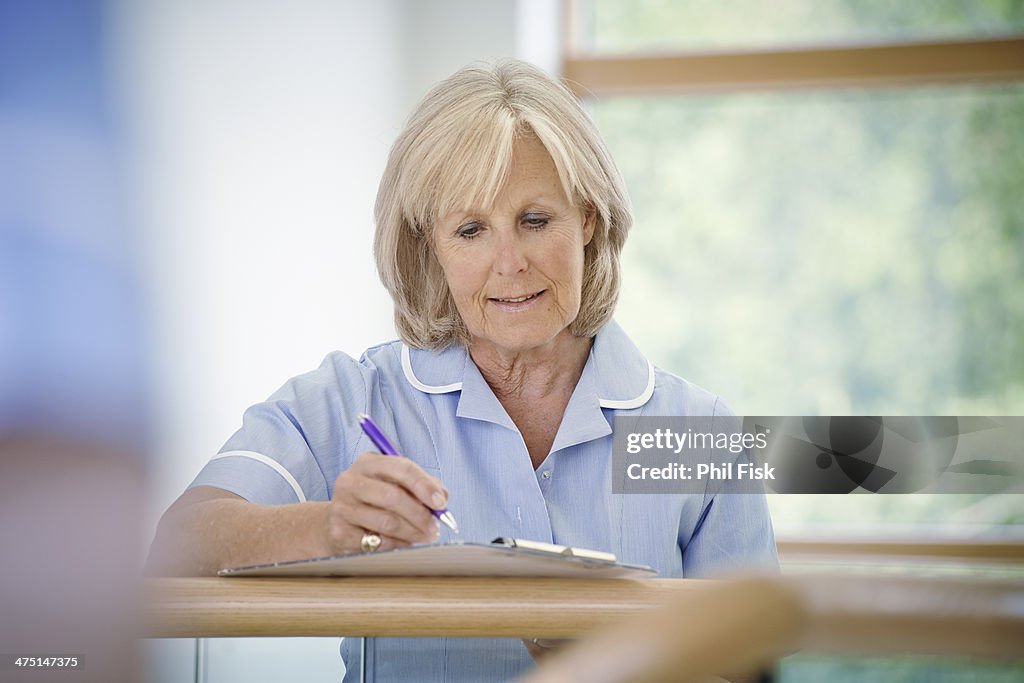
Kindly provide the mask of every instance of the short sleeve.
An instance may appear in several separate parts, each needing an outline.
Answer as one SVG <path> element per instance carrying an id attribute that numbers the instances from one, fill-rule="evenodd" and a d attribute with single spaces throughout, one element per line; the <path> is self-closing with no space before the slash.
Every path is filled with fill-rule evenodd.
<path id="1" fill-rule="evenodd" d="M 708 503 L 696 530 L 683 550 L 683 575 L 688 578 L 715 577 L 744 570 L 778 571 L 777 551 L 765 495 L 745 493 L 721 493 L 714 496 Z"/>
<path id="2" fill-rule="evenodd" d="M 741 571 L 778 571 L 777 549 L 765 493 L 742 493 L 730 492 L 731 480 L 724 480 L 706 492 L 700 518 L 692 534 L 683 546 L 683 575 L 689 578 L 714 577 Z M 720 399 L 715 402 L 714 416 L 735 417 L 734 412 Z M 740 457 L 750 457 L 745 451 Z"/>
<path id="3" fill-rule="evenodd" d="M 291 379 L 268 399 L 245 410 L 242 426 L 200 472 L 189 487 L 210 486 L 227 490 L 255 503 L 274 504 L 329 500 L 334 479 L 347 465 L 358 437 L 355 416 L 366 409 L 368 381 L 372 381 L 372 369 L 362 366 L 345 354 L 333 353 L 328 356 L 317 370 Z"/>

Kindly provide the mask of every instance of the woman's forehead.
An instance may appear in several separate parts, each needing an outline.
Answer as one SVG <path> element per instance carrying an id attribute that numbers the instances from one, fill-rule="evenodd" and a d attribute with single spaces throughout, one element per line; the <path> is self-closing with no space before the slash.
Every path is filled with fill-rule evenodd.
<path id="1" fill-rule="evenodd" d="M 542 143 L 534 136 L 517 138 L 513 143 L 509 172 L 506 181 L 506 186 L 518 183 L 551 184 L 560 185 L 558 171 L 550 154 Z"/>
<path id="2" fill-rule="evenodd" d="M 533 202 L 555 206 L 571 203 L 565 192 L 561 178 L 551 156 L 539 139 L 532 135 L 519 137 L 514 143 L 508 169 L 500 186 L 496 188 L 478 188 L 477 196 L 466 194 L 456 194 L 441 202 L 439 217 L 443 220 L 452 216 L 474 213 L 488 213 L 496 208 L 505 208 L 507 204 L 517 205 Z M 486 167 L 481 169 L 482 173 L 488 171 Z"/>
<path id="3" fill-rule="evenodd" d="M 531 208 L 563 211 L 573 205 L 565 195 L 556 177 L 554 185 L 546 184 L 526 183 L 506 186 L 501 189 L 490 203 L 475 203 L 468 201 L 453 203 L 450 208 L 439 213 L 438 218 L 442 223 L 470 216 L 486 216 L 496 212 L 517 211 Z"/>

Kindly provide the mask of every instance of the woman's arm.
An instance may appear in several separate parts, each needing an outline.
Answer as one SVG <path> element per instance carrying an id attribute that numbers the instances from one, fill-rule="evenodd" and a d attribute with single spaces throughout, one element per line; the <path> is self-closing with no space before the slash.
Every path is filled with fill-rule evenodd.
<path id="1" fill-rule="evenodd" d="M 150 573 L 182 576 L 211 575 L 223 568 L 326 556 L 360 551 L 362 537 L 368 530 L 381 536 L 381 550 L 434 541 L 439 536 L 439 525 L 430 510 L 445 507 L 448 495 L 441 482 L 407 458 L 364 453 L 335 482 L 331 501 L 272 505 L 254 504 L 227 490 L 199 485 L 180 496 L 162 516 L 147 564 Z"/>
<path id="2" fill-rule="evenodd" d="M 175 501 L 161 518 L 149 556 L 148 571 L 153 574 L 179 576 L 212 575 L 222 568 L 329 555 L 331 551 L 327 539 L 328 502 L 310 502 L 285 505 L 262 505 L 251 503 L 233 493 L 217 488 L 201 486 L 188 490 Z"/>

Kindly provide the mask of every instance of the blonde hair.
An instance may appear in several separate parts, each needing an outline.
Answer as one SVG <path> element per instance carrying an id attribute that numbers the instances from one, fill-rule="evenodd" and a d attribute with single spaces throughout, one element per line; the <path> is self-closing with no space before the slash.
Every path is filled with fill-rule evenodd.
<path id="1" fill-rule="evenodd" d="M 584 269 L 580 310 L 569 331 L 579 337 L 592 337 L 611 317 L 618 298 L 620 282 L 619 256 L 633 219 L 624 182 L 594 124 L 568 89 L 529 63 L 507 59 L 494 65 L 469 65 L 437 85 L 421 101 L 392 148 L 376 197 L 374 253 L 379 275 L 394 301 L 396 326 L 401 339 L 411 347 L 439 349 L 456 342 L 468 345 L 469 337 L 431 247 L 432 227 L 438 217 L 458 208 L 491 206 L 508 174 L 515 137 L 532 133 L 543 145 L 553 160 L 565 194 L 575 205 L 595 213 L 594 235 L 584 252 Z"/>

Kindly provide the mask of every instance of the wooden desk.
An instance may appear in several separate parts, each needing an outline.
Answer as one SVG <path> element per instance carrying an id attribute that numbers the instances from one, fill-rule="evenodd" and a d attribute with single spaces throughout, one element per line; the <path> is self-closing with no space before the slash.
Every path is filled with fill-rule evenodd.
<path id="1" fill-rule="evenodd" d="M 308 578 L 209 578 L 152 579 L 143 587 L 147 637 L 368 636 L 572 637 L 607 626 L 707 586 L 709 582 L 676 579 L 608 580 L 523 579 L 519 578 Z"/>

